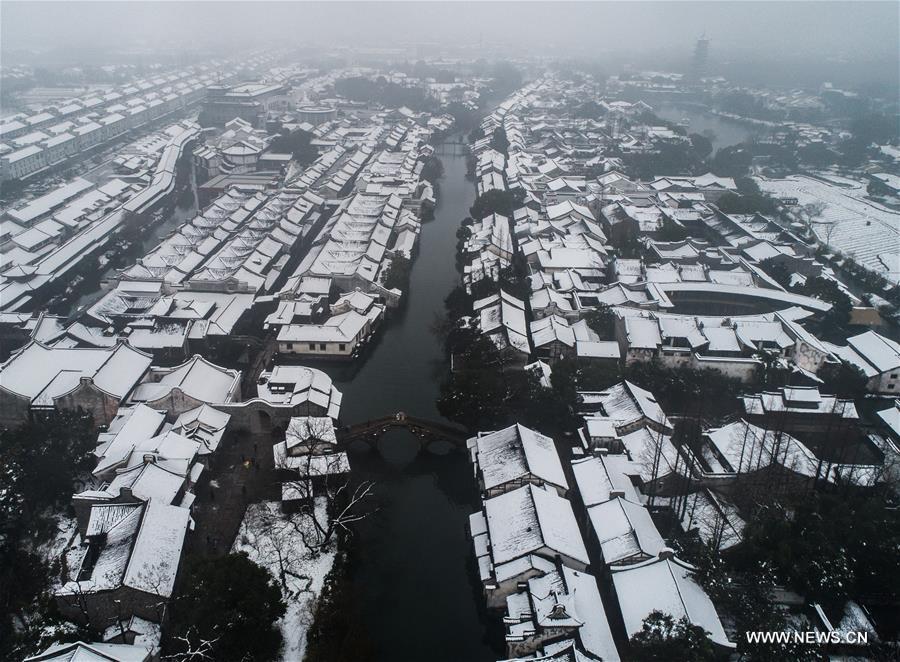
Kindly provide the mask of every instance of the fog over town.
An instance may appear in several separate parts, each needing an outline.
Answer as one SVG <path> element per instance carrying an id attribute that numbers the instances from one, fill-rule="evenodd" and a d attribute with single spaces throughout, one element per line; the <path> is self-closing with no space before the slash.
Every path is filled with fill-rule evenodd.
<path id="1" fill-rule="evenodd" d="M 584 662 L 895 660 L 900 656 L 900 17 L 897 2 L 426 2 L 2 1 L 0 21 L 0 659 L 25 661 Z"/>

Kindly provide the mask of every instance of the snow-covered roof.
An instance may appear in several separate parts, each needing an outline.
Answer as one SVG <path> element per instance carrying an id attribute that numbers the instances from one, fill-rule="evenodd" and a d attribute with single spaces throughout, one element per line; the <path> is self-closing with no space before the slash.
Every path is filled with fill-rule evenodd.
<path id="1" fill-rule="evenodd" d="M 795 472 L 808 477 L 813 477 L 820 470 L 817 458 L 805 445 L 787 433 L 764 429 L 743 420 L 739 420 L 721 427 L 706 431 L 705 436 L 709 443 L 703 450 L 703 457 L 709 466 L 711 473 L 730 474 L 744 474 L 763 469 L 773 464 L 779 464 Z"/>
<path id="2" fill-rule="evenodd" d="M 168 469 L 172 469 L 184 475 L 201 448 L 200 442 L 187 438 L 170 429 L 152 437 L 134 437 L 129 434 L 120 433 L 106 446 L 93 472 L 97 476 L 103 476 L 114 470 L 120 470 L 137 466 L 145 462 L 147 457 L 152 455 L 155 461 L 159 462 Z"/>
<path id="3" fill-rule="evenodd" d="M 768 413 L 819 414 L 828 414 L 835 415 L 848 419 L 858 419 L 858 414 L 854 402 L 850 400 L 840 399 L 833 395 L 825 395 L 820 393 L 818 387 L 795 387 L 781 387 L 778 391 L 753 394 L 742 398 L 745 411 L 751 415 L 762 415 Z"/>
<path id="4" fill-rule="evenodd" d="M 622 443 L 632 462 L 638 469 L 641 480 L 646 483 L 676 472 L 679 468 L 682 472 L 686 471 L 686 464 L 679 459 L 678 451 L 673 444 L 671 435 L 654 430 L 646 426 L 642 426 L 635 430 L 621 436 Z"/>
<path id="5" fill-rule="evenodd" d="M 665 547 L 665 543 L 658 531 L 646 507 L 621 497 L 617 497 L 588 508 L 588 515 L 600 545 L 604 561 L 607 565 L 631 562 L 655 556 Z"/>
<path id="6" fill-rule="evenodd" d="M 532 553 L 561 554 L 586 564 L 590 563 L 570 502 L 555 492 L 531 485 L 523 487 L 486 500 L 484 506 L 493 563 L 497 565 Z"/>
<path id="7" fill-rule="evenodd" d="M 292 417 L 285 432 L 285 440 L 288 451 L 299 444 L 307 443 L 336 445 L 337 441 L 333 420 L 329 417 L 321 417 L 306 416 L 302 417 Z"/>
<path id="8" fill-rule="evenodd" d="M 154 372 L 162 375 L 153 381 L 148 381 L 139 385 L 131 399 L 136 402 L 154 402 L 166 397 L 175 389 L 197 400 L 207 403 L 224 403 L 229 401 L 240 378 L 240 371 L 222 368 L 208 361 L 199 355 L 194 355 L 191 359 L 180 365 L 173 368 L 155 368 Z"/>
<path id="9" fill-rule="evenodd" d="M 346 475 L 351 471 L 348 454 L 344 452 L 337 452 L 322 454 L 314 454 L 292 455 L 288 452 L 285 442 L 281 441 L 273 446 L 273 456 L 275 468 L 293 471 L 299 479 L 285 482 L 289 490 L 304 489 L 304 485 L 308 479 L 320 477 Z"/>
<path id="10" fill-rule="evenodd" d="M 199 407 L 187 411 L 180 414 L 173 424 L 172 430 L 185 437 L 201 443 L 200 454 L 203 455 L 215 451 L 223 436 L 231 417 L 231 415 L 216 409 L 204 403 Z"/>
<path id="11" fill-rule="evenodd" d="M 613 420 L 617 428 L 629 426 L 642 420 L 651 421 L 668 429 L 673 428 L 671 423 L 651 392 L 641 388 L 628 381 L 623 381 L 604 391 L 590 392 L 580 392 L 584 408 L 591 411 L 599 411 Z"/>
<path id="12" fill-rule="evenodd" d="M 166 597 L 171 596 L 186 534 L 190 520 L 190 511 L 185 508 L 180 508 L 151 501 L 146 504 L 144 515 L 133 546 L 123 580 L 124 584 L 133 588 Z"/>
<path id="13" fill-rule="evenodd" d="M 572 460 L 573 474 L 585 507 L 590 507 L 620 496 L 636 503 L 640 503 L 640 495 L 632 483 L 630 476 L 639 474 L 638 467 L 625 455 L 604 454 Z"/>
<path id="14" fill-rule="evenodd" d="M 900 400 L 895 400 L 892 406 L 877 412 L 879 417 L 898 439 L 900 439 Z"/>
<path id="15" fill-rule="evenodd" d="M 880 373 L 884 373 L 893 370 L 900 369 L 900 344 L 873 331 L 867 331 L 859 335 L 848 338 L 848 345 Z"/>
<path id="16" fill-rule="evenodd" d="M 473 461 L 481 473 L 485 490 L 491 490 L 510 482 L 530 475 L 549 484 L 567 489 L 568 485 L 553 439 L 519 424 L 515 424 L 502 430 L 488 433 L 482 433 L 468 441 Z"/>
<path id="17" fill-rule="evenodd" d="M 92 506 L 85 537 L 98 548 L 96 555 L 86 554 L 83 563 L 92 563 L 88 568 L 83 565 L 79 574 L 84 573 L 85 579 L 67 583 L 59 589 L 59 594 L 90 593 L 114 589 L 125 586 L 168 599 L 171 595 L 190 519 L 190 510 L 151 500 L 140 504 L 101 504 Z"/>
<path id="18" fill-rule="evenodd" d="M 270 403 L 296 405 L 308 402 L 323 408 L 331 418 L 338 419 L 343 394 L 334 386 L 330 377 L 324 372 L 318 369 L 295 365 L 275 365 L 271 372 L 261 373 L 257 386 L 258 397 Z"/>
<path id="19" fill-rule="evenodd" d="M 719 550 L 729 549 L 742 541 L 745 522 L 740 516 L 734 506 L 708 489 L 702 489 L 685 497 L 686 501 L 681 519 L 681 526 L 684 531 L 696 530 L 701 541 Z"/>
<path id="20" fill-rule="evenodd" d="M 288 324 L 281 327 L 277 337 L 278 342 L 315 343 L 331 342 L 336 343 L 349 343 L 355 340 L 359 340 L 362 332 L 372 327 L 376 320 L 382 316 L 385 308 L 379 304 L 370 305 L 367 314 L 362 314 L 355 309 L 350 308 L 341 313 L 332 316 L 322 324 Z M 345 301 L 344 306 L 350 305 Z"/>
<path id="21" fill-rule="evenodd" d="M 628 637 L 642 631 L 644 619 L 654 611 L 659 611 L 673 616 L 676 620 L 684 617 L 693 624 L 703 627 L 713 642 L 729 648 L 734 648 L 734 644 L 729 641 L 712 601 L 693 577 L 694 568 L 674 557 L 650 559 L 641 563 L 612 568 L 612 578 Z"/>
<path id="22" fill-rule="evenodd" d="M 79 385 L 81 378 L 91 378 L 95 386 L 112 396 L 123 399 L 146 372 L 151 362 L 151 357 L 123 343 L 107 348 L 50 348 L 38 342 L 32 341 L 0 366 L 0 388 L 30 399 L 34 405 L 52 407 L 55 399 L 67 393 Z"/>
<path id="23" fill-rule="evenodd" d="M 479 327 L 482 332 L 496 338 L 501 349 L 507 346 L 511 346 L 523 353 L 529 353 L 528 330 L 525 314 L 525 303 L 501 290 L 499 293 L 473 302 L 473 311 L 479 316 Z"/>
<path id="24" fill-rule="evenodd" d="M 513 642 L 526 640 L 536 633 L 541 638 L 544 631 L 554 634 L 565 629 L 578 639 L 583 650 L 598 659 L 606 661 L 619 660 L 619 655 L 614 642 L 595 577 L 589 574 L 561 566 L 546 574 L 528 579 L 527 590 L 507 596 L 507 615 L 504 619 L 507 629 L 507 641 Z"/>
<path id="25" fill-rule="evenodd" d="M 87 643 L 79 641 L 79 642 L 53 644 L 41 653 L 31 657 L 25 658 L 24 662 L 148 662 L 152 657 L 151 651 L 143 646 L 125 644 L 103 643 Z"/>

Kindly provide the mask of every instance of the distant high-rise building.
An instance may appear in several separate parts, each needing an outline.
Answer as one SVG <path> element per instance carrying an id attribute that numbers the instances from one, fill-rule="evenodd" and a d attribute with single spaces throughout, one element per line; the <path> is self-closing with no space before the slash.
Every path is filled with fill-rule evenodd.
<path id="1" fill-rule="evenodd" d="M 704 33 L 697 40 L 694 50 L 691 75 L 694 80 L 698 80 L 706 76 L 708 72 L 708 65 L 709 45 L 710 41 Z"/>

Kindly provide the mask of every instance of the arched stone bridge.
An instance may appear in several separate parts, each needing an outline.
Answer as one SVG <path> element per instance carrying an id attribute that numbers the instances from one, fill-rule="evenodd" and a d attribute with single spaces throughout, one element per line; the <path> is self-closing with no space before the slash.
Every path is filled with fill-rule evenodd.
<path id="1" fill-rule="evenodd" d="M 436 442 L 446 442 L 455 450 L 466 450 L 466 441 L 469 435 L 461 428 L 430 420 L 409 415 L 404 412 L 398 412 L 394 414 L 337 429 L 337 436 L 339 444 L 346 447 L 363 442 L 375 448 L 384 433 L 397 429 L 406 429 L 419 440 L 421 448 L 426 449 Z"/>

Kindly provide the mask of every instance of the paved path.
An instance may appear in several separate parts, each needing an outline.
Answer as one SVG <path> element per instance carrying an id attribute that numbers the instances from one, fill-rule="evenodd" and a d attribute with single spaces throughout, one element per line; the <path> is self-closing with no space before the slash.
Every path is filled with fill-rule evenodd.
<path id="1" fill-rule="evenodd" d="M 197 498 L 193 510 L 195 529 L 189 536 L 187 545 L 189 553 L 217 556 L 227 553 L 231 548 L 248 504 L 265 500 L 280 500 L 280 483 L 275 478 L 272 446 L 275 441 L 270 434 L 254 434 L 235 432 L 226 437 L 213 457 L 213 465 L 208 468 L 196 490 Z"/>

